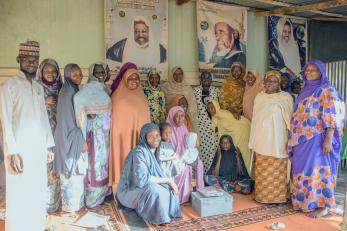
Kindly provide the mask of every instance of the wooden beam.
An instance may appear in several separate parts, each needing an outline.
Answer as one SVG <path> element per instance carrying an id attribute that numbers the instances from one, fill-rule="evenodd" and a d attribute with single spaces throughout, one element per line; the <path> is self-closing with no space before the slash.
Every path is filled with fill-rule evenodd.
<path id="1" fill-rule="evenodd" d="M 254 1 L 259 2 L 273 5 L 278 6 L 289 7 L 294 6 L 298 6 L 296 5 L 272 0 L 256 0 Z M 347 16 L 341 14 L 331 13 L 323 11 L 317 10 L 310 10 L 309 12 L 315 13 L 318 14 L 325 15 L 331 17 L 335 17 L 345 19 L 347 18 Z M 255 13 L 259 12 L 263 12 L 258 10 L 253 12 L 255 12 Z M 328 19 L 326 20 L 330 20 L 332 19 Z M 344 21 L 343 19 L 342 21 Z"/>
<path id="2" fill-rule="evenodd" d="M 181 5 L 190 1 L 191 0 L 177 0 L 176 3 L 177 1 L 177 5 Z"/>
<path id="3" fill-rule="evenodd" d="M 256 13 L 257 16 L 263 16 L 280 15 L 296 13 L 300 12 L 315 11 L 323 9 L 332 8 L 347 5 L 347 0 L 335 0 L 331 1 L 324 2 L 318 3 L 303 5 L 298 6 L 300 5 L 289 6 L 285 8 L 280 9 L 271 11 L 265 11 Z M 340 15 L 343 16 L 345 15 Z"/>
<path id="4" fill-rule="evenodd" d="M 331 17 L 335 17 L 345 19 L 347 19 L 347 16 L 342 14 L 331 13 L 323 11 L 317 11 L 314 10 L 310 11 L 310 12 L 319 14 Z"/>
<path id="5" fill-rule="evenodd" d="M 283 2 L 271 0 L 254 0 L 257 2 L 263 3 L 271 5 L 286 7 L 289 7 L 294 5 L 292 4 Z"/>
<path id="6" fill-rule="evenodd" d="M 314 20 L 325 21 L 338 21 L 347 22 L 347 18 L 337 18 L 333 17 L 335 18 L 327 17 L 313 17 L 315 18 L 310 18 L 310 20 Z"/>

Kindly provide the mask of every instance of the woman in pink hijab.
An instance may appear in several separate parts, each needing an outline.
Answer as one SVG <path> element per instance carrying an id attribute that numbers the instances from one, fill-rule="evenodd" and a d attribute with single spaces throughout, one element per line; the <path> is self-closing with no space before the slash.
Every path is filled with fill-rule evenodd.
<path id="1" fill-rule="evenodd" d="M 172 134 L 171 132 L 170 143 L 172 144 L 173 148 L 176 153 L 178 157 L 178 161 L 182 166 L 183 164 L 182 171 L 175 177 L 175 181 L 178 186 L 180 193 L 180 199 L 181 203 L 188 201 L 190 196 L 191 188 L 189 191 L 185 188 L 180 189 L 180 185 L 188 182 L 192 182 L 192 174 L 185 174 L 186 170 L 188 167 L 191 169 L 190 165 L 187 165 L 183 160 L 183 156 L 186 149 L 186 137 L 189 133 L 187 128 L 184 122 L 185 118 L 185 113 L 183 108 L 179 106 L 173 106 L 169 111 L 168 117 L 166 121 L 169 125 L 170 123 Z M 199 163 L 196 170 L 197 174 L 195 175 L 199 175 L 203 174 L 203 166 L 201 161 L 199 158 Z M 197 188 L 204 188 L 204 183 L 202 177 L 197 177 Z"/>
<path id="2" fill-rule="evenodd" d="M 171 138 L 170 141 L 173 147 L 175 152 L 177 153 L 179 158 L 181 158 L 185 150 L 185 136 L 188 132 L 188 130 L 184 122 L 185 118 L 185 113 L 183 108 L 179 106 L 175 106 L 170 109 L 166 122 L 170 124 L 172 132 Z"/>

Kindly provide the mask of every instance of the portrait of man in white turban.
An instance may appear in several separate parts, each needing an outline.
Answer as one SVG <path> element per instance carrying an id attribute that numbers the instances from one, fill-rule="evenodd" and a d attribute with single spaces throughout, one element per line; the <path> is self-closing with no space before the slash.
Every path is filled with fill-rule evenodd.
<path id="1" fill-rule="evenodd" d="M 150 24 L 147 19 L 141 16 L 136 16 L 133 21 L 131 30 L 128 37 L 124 38 L 117 42 L 107 50 L 106 54 L 106 58 L 114 61 L 119 62 L 130 61 L 135 63 L 140 66 L 146 66 L 144 62 L 149 56 L 152 60 L 151 63 L 162 63 L 166 62 L 167 58 L 167 52 L 165 47 L 157 41 L 152 34 L 152 29 Z"/>
<path id="2" fill-rule="evenodd" d="M 286 18 L 280 18 L 276 26 L 277 39 L 273 39 L 269 41 L 270 63 L 270 68 L 279 70 L 283 73 L 287 73 L 293 76 L 299 76 L 301 69 L 305 63 L 305 57 L 300 57 L 304 55 L 301 51 L 306 50 L 299 45 L 301 45 L 299 40 L 295 38 L 294 33 L 294 28 L 293 24 L 290 19 Z M 297 27 L 297 31 L 302 28 Z"/>
<path id="3" fill-rule="evenodd" d="M 217 22 L 214 26 L 214 30 L 215 34 L 216 44 L 213 51 L 211 59 L 209 61 L 210 63 L 214 63 L 214 67 L 225 68 L 229 68 L 233 62 L 238 61 L 245 65 L 246 61 L 246 57 L 244 52 L 242 48 L 242 45 L 240 41 L 240 32 L 233 28 L 232 26 L 225 22 Z"/>

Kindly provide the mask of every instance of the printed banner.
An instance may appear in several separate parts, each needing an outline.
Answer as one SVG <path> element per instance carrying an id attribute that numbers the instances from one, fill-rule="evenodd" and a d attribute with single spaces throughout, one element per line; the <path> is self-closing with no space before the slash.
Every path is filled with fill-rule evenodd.
<path id="1" fill-rule="evenodd" d="M 268 27 L 269 49 L 269 68 L 271 69 L 278 70 L 283 73 L 290 76 L 290 79 L 301 78 L 301 70 L 306 63 L 307 59 L 307 21 L 303 19 L 292 18 L 288 17 L 270 16 L 268 19 Z"/>
<path id="2" fill-rule="evenodd" d="M 208 70 L 212 73 L 215 81 L 220 81 L 230 75 L 230 67 L 233 62 L 238 61 L 245 65 L 246 63 L 247 26 L 247 12 L 245 8 L 241 7 L 237 7 L 225 4 L 215 3 L 201 0 L 197 0 L 197 18 L 199 62 L 200 71 Z"/>
<path id="3" fill-rule="evenodd" d="M 152 69 L 155 68 L 161 76 L 163 80 L 167 80 L 168 66 L 168 56 L 167 52 L 168 48 L 168 0 L 105 0 L 105 25 L 106 61 L 109 65 L 112 74 L 116 74 L 124 63 L 129 62 L 135 63 L 138 67 L 142 79 L 146 78 L 147 73 Z"/>

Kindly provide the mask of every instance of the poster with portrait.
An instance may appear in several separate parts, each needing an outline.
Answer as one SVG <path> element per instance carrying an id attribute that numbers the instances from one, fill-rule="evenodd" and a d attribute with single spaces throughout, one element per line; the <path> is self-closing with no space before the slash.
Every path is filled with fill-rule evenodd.
<path id="1" fill-rule="evenodd" d="M 301 79 L 301 70 L 307 62 L 307 22 L 305 19 L 301 19 L 283 16 L 284 17 L 276 16 L 268 16 L 269 60 L 269 68 L 273 70 L 278 70 L 286 75 L 290 80 L 297 79 Z"/>
<path id="2" fill-rule="evenodd" d="M 245 65 L 246 61 L 247 31 L 247 13 L 246 9 L 242 7 L 238 7 L 220 3 L 215 3 L 202 0 L 197 0 L 197 24 L 199 65 L 200 71 L 209 70 L 213 75 L 214 81 L 220 81 L 230 75 L 230 67 L 233 62 L 238 61 Z"/>
<path id="3" fill-rule="evenodd" d="M 141 79 L 145 79 L 148 72 L 153 69 L 157 70 L 163 80 L 167 79 L 168 67 L 168 1 L 166 0 L 105 0 L 105 32 L 106 54 L 106 61 L 110 68 L 112 75 L 116 74 L 124 63 L 129 62 L 135 63 L 138 67 Z"/>

